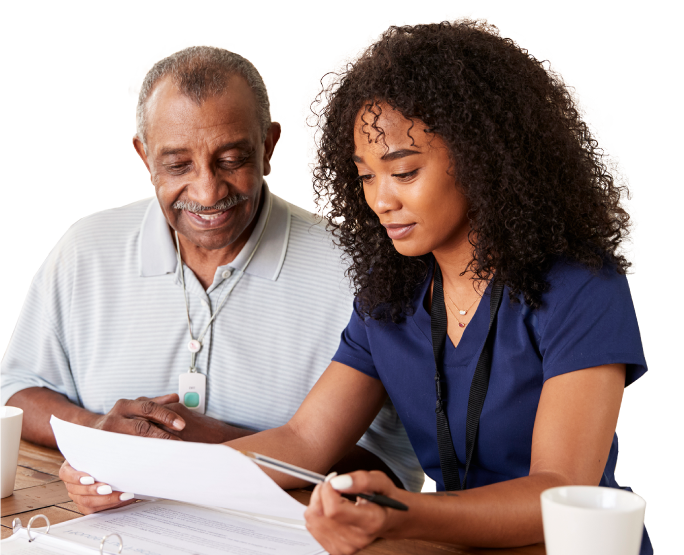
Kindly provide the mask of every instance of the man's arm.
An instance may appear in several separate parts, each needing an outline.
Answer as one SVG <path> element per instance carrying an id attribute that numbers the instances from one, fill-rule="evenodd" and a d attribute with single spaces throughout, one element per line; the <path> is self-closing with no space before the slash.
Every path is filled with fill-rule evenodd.
<path id="1" fill-rule="evenodd" d="M 177 403 L 179 397 L 175 393 L 150 399 L 143 397 L 133 400 L 120 399 L 109 412 L 103 415 L 91 412 L 71 402 L 63 395 L 47 388 L 31 387 L 17 392 L 8 400 L 7 405 L 18 407 L 24 411 L 22 438 L 35 443 L 53 448 L 57 447 L 49 421 L 52 414 L 63 420 L 81 425 L 119 433 L 148 437 L 217 443 L 223 442 L 254 433 L 247 430 L 242 430 L 203 415 L 195 415 L 183 406 Z"/>
<path id="2" fill-rule="evenodd" d="M 171 394 L 150 399 L 142 398 L 133 401 L 120 399 L 106 416 L 94 413 L 74 404 L 63 395 L 47 388 L 33 387 L 19 391 L 9 399 L 7 405 L 21 408 L 24 412 L 22 438 L 28 441 L 53 448 L 57 447 L 49 420 L 52 414 L 63 420 L 85 426 L 133 435 L 209 443 L 221 443 L 254 434 L 254 431 L 235 427 L 208 416 L 191 411 L 178 402 L 178 394 Z M 404 486 L 381 459 L 361 447 L 355 446 L 331 469 L 341 474 L 356 470 L 382 470 L 390 476 L 398 487 Z"/>
<path id="3" fill-rule="evenodd" d="M 7 401 L 7 405 L 20 408 L 24 411 L 22 426 L 22 438 L 33 443 L 53 448 L 57 447 L 49 421 L 52 414 L 63 420 L 82 425 L 90 426 L 90 424 L 98 415 L 82 408 L 70 402 L 65 396 L 47 388 L 37 387 L 31 387 L 17 392 Z"/>

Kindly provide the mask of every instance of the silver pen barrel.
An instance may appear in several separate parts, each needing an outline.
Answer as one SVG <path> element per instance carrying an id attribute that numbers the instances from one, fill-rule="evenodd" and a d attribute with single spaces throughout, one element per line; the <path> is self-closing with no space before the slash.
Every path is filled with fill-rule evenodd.
<path id="1" fill-rule="evenodd" d="M 273 469 L 292 476 L 316 484 L 321 483 L 325 480 L 326 476 L 308 470 L 261 454 L 250 452 L 242 452 L 254 461 L 262 466 Z"/>

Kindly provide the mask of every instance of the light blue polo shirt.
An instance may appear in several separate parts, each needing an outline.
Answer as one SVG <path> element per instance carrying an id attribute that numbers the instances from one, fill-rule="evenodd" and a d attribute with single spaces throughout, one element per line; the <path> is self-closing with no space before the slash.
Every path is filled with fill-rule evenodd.
<path id="1" fill-rule="evenodd" d="M 92 412 L 107 413 L 119 398 L 151 397 L 178 391 L 178 375 L 187 371 L 190 363 L 185 306 L 174 244 L 166 221 L 156 199 L 147 199 L 124 207 L 101 212 L 80 220 L 64 235 L 35 276 L 1 367 L 3 406 L 14 393 L 28 387 L 46 387 L 59 392 Z M 290 419 L 330 361 L 349 316 L 352 297 L 339 254 L 323 224 L 307 212 L 271 194 L 264 185 L 264 206 L 250 239 L 234 261 L 217 269 L 212 285 L 205 291 L 191 270 L 184 268 L 193 333 L 203 329 L 226 293 L 230 293 L 197 355 L 196 368 L 207 375 L 207 415 L 240 427 L 262 430 L 283 425 Z M 410 490 L 420 490 L 424 476 L 393 407 L 387 403 L 359 444 L 385 461 Z M 263 230 L 261 241 L 243 276 L 240 272 Z"/>

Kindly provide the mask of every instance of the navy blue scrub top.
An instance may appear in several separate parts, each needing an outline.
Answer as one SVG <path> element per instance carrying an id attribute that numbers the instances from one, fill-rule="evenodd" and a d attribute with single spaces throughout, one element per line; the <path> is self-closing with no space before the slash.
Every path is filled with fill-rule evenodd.
<path id="1" fill-rule="evenodd" d="M 546 276 L 551 288 L 543 295 L 541 308 L 533 310 L 524 303 L 511 303 L 505 288 L 496 324 L 490 382 L 480 421 L 476 448 L 468 475 L 467 488 L 473 488 L 529 475 L 533 427 L 543 384 L 548 379 L 568 372 L 613 363 L 626 363 L 626 386 L 641 377 L 647 370 L 636 317 L 626 277 L 607 267 L 597 273 L 581 266 L 560 261 Z M 356 306 L 333 360 L 381 380 L 403 423 L 423 469 L 437 484 L 438 491 L 444 489 L 440 466 L 436 431 L 434 367 L 429 309 L 424 306 L 432 277 L 432 265 L 413 302 L 414 313 L 400 323 L 382 322 L 360 315 Z M 486 335 L 489 320 L 490 288 L 488 288 L 456 348 L 447 336 L 443 368 L 446 386 L 446 407 L 455 450 L 460 462 L 465 461 L 466 411 L 471 382 Z M 614 475 L 618 449 L 615 435 L 600 486 L 618 487 Z"/>

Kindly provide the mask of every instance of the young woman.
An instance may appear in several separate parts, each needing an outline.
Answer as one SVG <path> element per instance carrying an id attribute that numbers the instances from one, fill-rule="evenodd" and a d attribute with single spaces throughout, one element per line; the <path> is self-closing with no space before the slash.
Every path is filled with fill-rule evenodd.
<path id="1" fill-rule="evenodd" d="M 525 545 L 543 540 L 539 495 L 547 488 L 575 483 L 619 487 L 614 477 L 617 454 L 616 424 L 624 388 L 647 371 L 625 272 L 630 264 L 619 251 L 630 219 L 619 203 L 624 190 L 616 185 L 560 77 L 543 68 L 543 64 L 485 23 L 465 21 L 390 29 L 327 89 L 314 187 L 330 215 L 332 228 L 348 257 L 357 295 L 353 314 L 332 363 L 291 421 L 285 426 L 231 442 L 233 447 L 264 453 L 324 473 L 360 437 L 389 395 L 397 410 L 426 473 L 438 483 L 438 496 L 405 492 L 380 472 L 353 472 L 316 487 L 306 514 L 309 530 L 330 553 L 354 553 L 378 537 L 417 538 L 490 547 Z M 93 501 L 94 486 L 77 485 L 81 474 L 66 466 L 62 474 L 75 501 L 102 509 L 106 501 Z M 402 512 L 340 497 L 340 493 L 379 492 L 405 503 L 410 510 Z M 285 488 L 303 485 L 292 477 L 270 473 Z M 646 533 L 641 553 L 652 552 Z"/>

